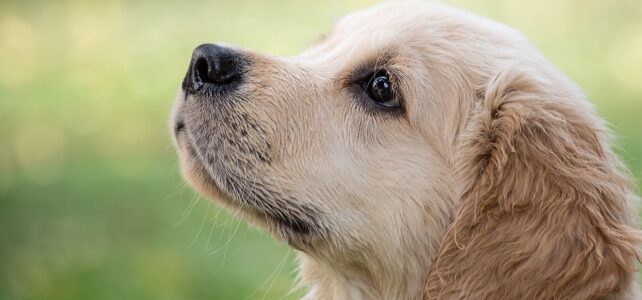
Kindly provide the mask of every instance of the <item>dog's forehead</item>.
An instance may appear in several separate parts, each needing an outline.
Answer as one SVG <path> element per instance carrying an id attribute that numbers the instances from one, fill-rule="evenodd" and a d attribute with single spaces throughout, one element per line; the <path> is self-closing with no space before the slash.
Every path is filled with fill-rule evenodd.
<path id="1" fill-rule="evenodd" d="M 421 24 L 425 18 L 429 17 L 433 13 L 439 10 L 441 6 L 437 4 L 420 1 L 401 1 L 399 2 L 386 2 L 363 10 L 357 11 L 343 17 L 335 24 L 335 28 L 339 31 L 346 31 L 355 32 L 353 31 L 375 33 L 381 30 L 386 31 L 396 30 L 400 27 L 411 25 Z"/>
<path id="2" fill-rule="evenodd" d="M 299 57 L 309 61 L 317 62 L 322 65 L 326 65 L 330 62 L 334 63 L 366 58 L 406 44 L 411 44 L 421 34 L 420 29 L 428 27 L 437 15 L 450 14 L 450 8 L 437 3 L 418 1 L 401 1 L 399 2 L 385 2 L 370 8 L 352 13 L 340 19 L 320 42 L 303 53 Z"/>

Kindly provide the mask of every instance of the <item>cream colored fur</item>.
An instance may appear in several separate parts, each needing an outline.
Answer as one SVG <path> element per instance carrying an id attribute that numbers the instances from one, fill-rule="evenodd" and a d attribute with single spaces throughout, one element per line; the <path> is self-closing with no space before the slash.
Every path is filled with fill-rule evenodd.
<path id="1" fill-rule="evenodd" d="M 342 18 L 324 39 L 297 57 L 280 58 L 239 50 L 253 62 L 235 99 L 204 99 L 179 93 L 173 118 L 184 118 L 186 131 L 175 136 L 185 177 L 198 190 L 288 243 L 299 252 L 301 283 L 309 288 L 308 299 L 640 299 L 634 277 L 639 236 L 631 203 L 637 199 L 630 186 L 627 173 L 609 149 L 609 134 L 580 90 L 547 61 L 520 34 L 507 27 L 440 4 L 420 2 L 389 2 Z M 403 96 L 403 112 L 397 115 L 367 107 L 354 91 L 354 73 L 361 68 L 384 69 L 396 75 L 395 88 Z M 311 232 L 303 234 L 273 220 L 272 215 L 309 224 Z"/>

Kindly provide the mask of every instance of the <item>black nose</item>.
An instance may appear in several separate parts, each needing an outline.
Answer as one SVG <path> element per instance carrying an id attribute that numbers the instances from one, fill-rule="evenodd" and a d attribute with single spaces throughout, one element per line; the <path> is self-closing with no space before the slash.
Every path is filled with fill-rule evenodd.
<path id="1" fill-rule="evenodd" d="M 189 92 L 196 92 L 207 87 L 216 87 L 227 86 L 240 81 L 243 70 L 246 66 L 246 61 L 240 54 L 231 49 L 212 44 L 204 44 L 197 47 L 193 52 L 190 66 L 187 74 L 183 82 L 183 89 Z"/>

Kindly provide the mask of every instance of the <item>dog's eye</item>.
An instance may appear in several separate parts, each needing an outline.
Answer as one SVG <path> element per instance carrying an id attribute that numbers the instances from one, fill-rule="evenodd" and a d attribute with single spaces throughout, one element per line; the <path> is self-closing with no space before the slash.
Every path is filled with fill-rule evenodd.
<path id="1" fill-rule="evenodd" d="M 363 87 L 368 96 L 377 104 L 387 108 L 396 108 L 400 106 L 399 100 L 396 96 L 391 83 L 386 72 L 378 73 L 371 77 L 369 81 L 362 83 Z"/>

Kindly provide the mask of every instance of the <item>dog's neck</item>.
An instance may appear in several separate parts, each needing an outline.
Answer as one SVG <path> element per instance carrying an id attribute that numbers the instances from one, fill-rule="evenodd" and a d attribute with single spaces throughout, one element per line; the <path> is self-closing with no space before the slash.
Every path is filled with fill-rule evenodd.
<path id="1" fill-rule="evenodd" d="M 356 251 L 344 253 L 339 253 L 332 251 L 322 255 L 314 254 L 299 253 L 301 284 L 309 286 L 309 293 L 302 299 L 309 300 L 352 299 L 421 299 L 425 279 L 443 236 L 447 229 L 446 222 L 436 222 L 441 224 L 434 227 L 431 233 L 406 228 L 407 235 L 401 240 L 392 240 L 384 247 L 380 247 L 385 237 L 375 246 Z M 444 216 L 444 221 L 450 217 Z"/>
<path id="2" fill-rule="evenodd" d="M 333 246 L 325 245 L 299 253 L 300 269 L 300 284 L 308 287 L 309 291 L 303 300 L 363 299 L 422 299 L 423 292 L 426 278 L 443 239 L 452 221 L 453 216 L 459 205 L 450 179 L 452 175 L 446 172 L 436 181 L 444 187 L 445 192 L 428 194 L 425 199 L 432 199 L 421 203 L 418 206 L 396 214 L 404 216 L 403 221 L 399 221 L 394 216 L 381 218 L 381 228 L 369 232 L 368 237 L 355 242 L 335 242 Z"/>
<path id="3" fill-rule="evenodd" d="M 357 299 L 419 299 L 421 294 L 426 274 L 430 265 L 428 256 L 422 259 L 410 253 L 404 257 L 393 258 L 388 256 L 388 265 L 381 260 L 372 260 L 371 265 L 345 265 L 341 263 L 334 264 L 326 261 L 321 262 L 317 259 L 313 258 L 306 254 L 300 252 L 299 259 L 302 284 L 309 284 L 309 291 L 303 300 Z"/>

